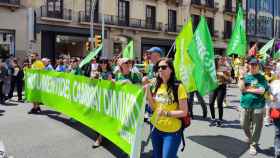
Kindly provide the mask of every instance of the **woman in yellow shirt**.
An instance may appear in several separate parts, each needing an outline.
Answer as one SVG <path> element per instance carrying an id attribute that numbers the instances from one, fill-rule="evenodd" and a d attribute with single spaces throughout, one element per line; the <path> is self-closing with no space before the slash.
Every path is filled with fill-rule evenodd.
<path id="1" fill-rule="evenodd" d="M 178 149 L 181 142 L 181 122 L 180 118 L 186 116 L 188 112 L 187 105 L 187 97 L 186 92 L 182 84 L 178 84 L 175 75 L 175 71 L 171 60 L 165 59 L 161 59 L 156 65 L 156 70 L 158 74 L 156 81 L 155 89 L 152 93 L 149 87 L 147 87 L 147 95 L 149 103 L 154 112 L 152 117 L 151 122 L 153 126 L 151 136 L 153 148 L 153 158 L 175 158 L 177 154 Z M 177 93 L 177 97 L 175 97 Z"/>

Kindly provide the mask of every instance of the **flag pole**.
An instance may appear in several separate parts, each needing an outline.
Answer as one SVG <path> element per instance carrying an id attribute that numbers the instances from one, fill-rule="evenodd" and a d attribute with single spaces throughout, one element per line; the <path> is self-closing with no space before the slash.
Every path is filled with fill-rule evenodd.
<path id="1" fill-rule="evenodd" d="M 167 55 L 166 56 L 167 59 L 173 49 L 175 45 L 175 41 L 174 41 L 170 49 L 169 50 Z"/>

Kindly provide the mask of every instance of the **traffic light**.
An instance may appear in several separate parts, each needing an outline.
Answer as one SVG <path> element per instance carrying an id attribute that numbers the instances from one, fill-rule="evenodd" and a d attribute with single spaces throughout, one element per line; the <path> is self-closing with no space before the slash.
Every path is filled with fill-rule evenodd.
<path id="1" fill-rule="evenodd" d="M 91 47 L 90 46 L 90 42 L 86 42 L 86 50 L 89 51 L 90 51 Z"/>
<path id="2" fill-rule="evenodd" d="M 102 38 L 101 35 L 95 35 L 95 48 L 99 47 L 100 46 L 102 42 Z"/>

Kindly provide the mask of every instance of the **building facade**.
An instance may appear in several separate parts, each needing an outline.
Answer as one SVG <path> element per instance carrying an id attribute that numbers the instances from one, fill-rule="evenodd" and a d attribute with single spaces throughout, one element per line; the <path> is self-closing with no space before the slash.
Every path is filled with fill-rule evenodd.
<path id="1" fill-rule="evenodd" d="M 158 46 L 162 48 L 165 54 L 169 51 L 178 33 L 190 17 L 192 17 L 195 29 L 199 21 L 199 16 L 202 15 L 206 17 L 210 31 L 214 41 L 215 53 L 221 54 L 225 52 L 227 42 L 231 35 L 235 16 L 236 0 L 103 0 L 103 8 L 100 0 L 96 0 L 96 4 L 93 11 L 94 14 L 93 35 L 101 35 L 101 25 L 102 19 L 101 13 L 104 14 L 105 29 L 104 38 L 104 51 L 102 55 L 111 58 L 121 52 L 124 47 L 130 40 L 134 40 L 134 49 L 139 60 L 142 56 L 142 52 L 153 46 Z M 4 19 L 11 26 L 4 26 L 0 22 L 0 31 L 9 28 L 16 27 L 10 31 L 14 38 L 14 54 L 18 56 L 23 54 L 17 52 L 39 52 L 42 56 L 54 59 L 64 54 L 74 56 L 85 56 L 87 52 L 88 43 L 90 35 L 90 25 L 92 4 L 95 0 L 21 0 L 16 10 L 10 11 L 8 6 L 4 6 L 0 7 L 0 12 L 4 12 L 10 16 L 0 16 L 0 20 Z M 0 0 L 0 2 L 10 2 L 16 0 Z M 172 51 L 171 57 L 175 54 Z M 11 16 L 15 14 L 16 18 Z"/>
<path id="2" fill-rule="evenodd" d="M 258 42 L 260 47 L 261 46 L 269 40 L 273 39 L 274 38 L 279 41 L 280 35 L 280 1 L 278 0 L 247 0 L 247 34 L 249 43 L 252 45 L 256 42 Z"/>
<path id="3" fill-rule="evenodd" d="M 10 55 L 16 55 L 14 54 L 24 55 L 26 50 L 28 49 L 28 46 L 26 42 L 27 32 L 27 20 L 27 10 L 25 7 L 21 6 L 21 4 L 19 0 L 0 0 L 0 57 L 6 57 Z"/>

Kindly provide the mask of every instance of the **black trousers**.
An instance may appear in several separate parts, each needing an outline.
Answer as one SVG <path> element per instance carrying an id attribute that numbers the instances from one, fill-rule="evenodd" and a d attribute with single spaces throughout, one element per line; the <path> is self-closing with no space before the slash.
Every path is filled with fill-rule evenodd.
<path id="1" fill-rule="evenodd" d="M 13 76 L 11 80 L 11 86 L 9 94 L 9 96 L 7 97 L 12 98 L 13 96 L 13 94 L 15 87 L 17 88 L 18 100 L 22 100 L 22 94 L 23 84 L 23 80 L 15 76 Z"/>
<path id="2" fill-rule="evenodd" d="M 214 105 L 217 98 L 217 102 L 219 114 L 219 120 L 223 120 L 223 102 L 225 98 L 226 92 L 226 84 L 221 84 L 223 85 L 219 85 L 213 92 L 209 94 L 209 103 L 211 115 L 212 119 L 215 119 L 215 109 Z"/>
<path id="3" fill-rule="evenodd" d="M 187 102 L 188 100 L 188 104 L 190 115 L 193 119 L 193 105 L 194 99 L 194 95 L 195 93 L 197 97 L 199 102 L 201 105 L 202 110 L 203 114 L 203 117 L 206 117 L 207 115 L 207 107 L 205 102 L 202 96 L 200 95 L 198 91 L 194 91 L 196 92 L 192 92 L 188 94 L 188 98 Z"/>
<path id="4" fill-rule="evenodd" d="M 5 96 L 3 92 L 3 81 L 0 81 L 0 101 L 1 105 L 3 102 L 4 104 Z"/>

